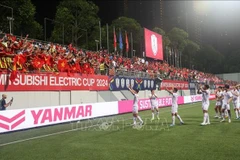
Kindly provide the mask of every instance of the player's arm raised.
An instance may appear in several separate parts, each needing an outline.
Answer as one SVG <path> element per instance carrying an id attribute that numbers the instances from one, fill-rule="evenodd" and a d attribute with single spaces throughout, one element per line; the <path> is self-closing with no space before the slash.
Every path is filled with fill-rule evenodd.
<path id="1" fill-rule="evenodd" d="M 200 88 L 199 88 L 201 92 L 206 92 L 204 93 L 208 92 L 202 88 L 204 87 L 200 86 Z"/>
<path id="2" fill-rule="evenodd" d="M 168 93 L 172 94 L 174 93 L 167 88 L 165 89 Z"/>
<path id="3" fill-rule="evenodd" d="M 154 92 L 154 96 L 157 98 L 158 98 L 156 94 Z"/>
<path id="4" fill-rule="evenodd" d="M 202 94 L 201 85 L 198 89 L 197 94 Z"/>
<path id="5" fill-rule="evenodd" d="M 239 84 L 234 87 L 237 87 L 235 88 L 240 87 L 240 84 Z"/>
<path id="6" fill-rule="evenodd" d="M 238 97 L 239 95 L 239 93 L 234 91 L 232 91 L 232 93 L 233 95 Z"/>
<path id="7" fill-rule="evenodd" d="M 130 85 L 128 88 L 129 90 L 133 95 L 136 94 L 135 90 L 132 89 Z"/>

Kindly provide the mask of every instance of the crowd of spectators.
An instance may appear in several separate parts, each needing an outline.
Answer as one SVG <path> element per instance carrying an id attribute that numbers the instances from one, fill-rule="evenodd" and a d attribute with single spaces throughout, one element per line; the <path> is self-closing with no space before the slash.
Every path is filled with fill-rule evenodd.
<path id="1" fill-rule="evenodd" d="M 176 80 L 185 80 L 183 81 L 195 80 L 199 82 L 213 82 L 216 84 L 226 83 L 222 79 L 218 77 L 213 74 L 206 73 L 195 70 L 191 70 L 186 68 L 178 68 L 171 66 L 165 61 L 161 62 L 160 61 L 148 60 L 138 57 L 127 58 L 122 56 L 117 53 L 109 53 L 105 50 L 97 51 L 89 51 L 75 48 L 71 44 L 67 46 L 63 46 L 58 44 L 48 43 L 42 43 L 31 40 L 28 40 L 28 36 L 22 38 L 18 38 L 14 36 L 7 34 L 0 41 L 0 58 L 5 57 L 12 57 L 12 63 L 11 70 L 15 70 L 12 68 L 18 68 L 18 72 L 66 72 L 70 73 L 91 74 L 114 75 L 119 71 L 130 72 L 143 72 L 149 75 L 150 77 L 155 78 L 158 76 L 162 78 Z M 230 81 L 226 82 L 230 84 L 235 84 L 235 82 Z M 21 66 L 20 69 L 16 66 Z"/>

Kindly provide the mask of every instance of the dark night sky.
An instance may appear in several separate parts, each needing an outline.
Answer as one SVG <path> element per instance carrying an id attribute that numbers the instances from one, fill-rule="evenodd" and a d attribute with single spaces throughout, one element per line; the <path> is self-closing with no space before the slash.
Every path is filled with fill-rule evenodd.
<path id="1" fill-rule="evenodd" d="M 118 17 L 119 10 L 117 4 L 121 3 L 121 1 L 115 2 L 117 1 L 103 0 L 92 0 L 98 7 L 99 5 L 99 11 L 98 15 L 99 15 L 103 22 L 103 24 L 105 23 L 109 23 L 114 19 Z M 36 18 L 39 23 L 43 24 L 44 18 L 47 17 L 51 19 L 53 19 L 55 15 L 56 9 L 61 0 L 52 0 L 47 2 L 48 5 L 45 5 L 45 1 L 36 0 L 32 0 L 32 2 L 36 7 Z M 110 13 L 112 14 L 109 14 Z"/>
<path id="2" fill-rule="evenodd" d="M 202 42 L 212 44 L 216 48 L 222 52 L 227 52 L 238 47 L 238 43 L 240 40 L 240 23 L 239 19 L 240 11 L 240 3 L 236 4 L 231 4 L 226 1 L 225 3 L 220 5 L 213 1 L 209 4 L 205 5 L 206 10 L 201 5 L 197 5 L 201 11 L 201 15 L 198 19 L 199 24 L 201 27 L 201 32 Z M 163 30 L 168 31 L 175 26 L 181 28 L 185 30 L 190 34 L 190 38 L 194 41 L 194 36 L 196 32 L 196 23 L 195 18 L 193 12 L 193 4 L 196 1 L 188 1 L 188 7 L 184 1 L 164 1 Z M 142 26 L 150 29 L 156 26 L 160 26 L 160 14 L 160 6 L 160 0 L 146 1 L 148 0 L 128 0 L 128 16 L 137 20 Z M 102 24 L 111 23 L 112 20 L 120 16 L 123 16 L 123 0 L 92 0 L 95 4 L 99 6 L 99 12 L 98 14 L 102 21 Z M 52 0 L 47 2 L 38 0 L 31 0 L 36 7 L 36 19 L 39 23 L 43 25 L 44 17 L 47 17 L 53 20 L 55 15 L 57 5 L 59 4 L 60 0 Z M 195 3 L 201 2 L 199 1 Z"/>

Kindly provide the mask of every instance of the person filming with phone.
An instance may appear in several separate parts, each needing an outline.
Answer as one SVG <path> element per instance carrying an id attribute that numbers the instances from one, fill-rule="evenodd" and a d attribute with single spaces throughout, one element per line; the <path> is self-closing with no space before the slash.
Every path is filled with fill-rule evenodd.
<path id="1" fill-rule="evenodd" d="M 7 95 L 6 94 L 2 94 L 2 99 L 0 101 L 0 111 L 6 110 L 7 107 L 11 106 L 12 102 L 13 102 L 13 98 L 7 103 L 6 104 Z"/>

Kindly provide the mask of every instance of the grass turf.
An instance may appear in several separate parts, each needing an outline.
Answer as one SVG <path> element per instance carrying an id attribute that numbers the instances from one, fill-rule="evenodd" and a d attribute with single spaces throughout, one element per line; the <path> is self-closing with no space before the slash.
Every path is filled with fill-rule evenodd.
<path id="1" fill-rule="evenodd" d="M 232 124 L 225 122 L 220 124 L 219 119 L 214 119 L 214 101 L 209 108 L 211 121 L 211 125 L 205 126 L 200 126 L 203 116 L 200 103 L 185 105 L 179 107 L 179 113 L 184 121 L 185 125 L 180 126 L 176 118 L 177 125 L 173 127 L 168 127 L 171 122 L 170 108 L 166 108 L 160 109 L 160 113 L 161 121 L 150 122 L 151 112 L 149 111 L 140 112 L 140 115 L 146 123 L 142 128 L 134 129 L 128 124 L 132 123 L 131 114 L 127 114 L 123 115 L 75 123 L 59 125 L 0 135 L 0 145 L 9 142 L 43 135 L 63 131 L 69 131 L 71 132 L 44 137 L 7 145 L 0 147 L 0 160 L 17 160 L 21 159 L 26 160 L 56 160 L 80 160 L 95 159 L 124 160 L 129 159 L 134 160 L 159 159 L 174 160 L 172 159 L 195 160 L 214 160 L 239 159 L 240 155 L 238 146 L 239 142 L 240 125 L 240 121 L 236 120 L 233 112 Z M 106 125 L 96 126 L 96 124 L 104 124 L 111 121 L 115 121 L 111 126 Z M 81 130 L 79 128 L 87 127 L 92 126 Z"/>

